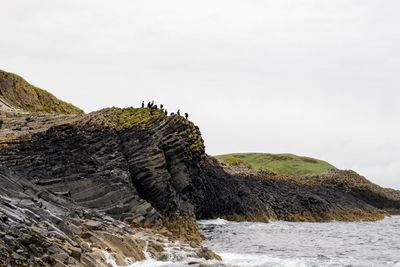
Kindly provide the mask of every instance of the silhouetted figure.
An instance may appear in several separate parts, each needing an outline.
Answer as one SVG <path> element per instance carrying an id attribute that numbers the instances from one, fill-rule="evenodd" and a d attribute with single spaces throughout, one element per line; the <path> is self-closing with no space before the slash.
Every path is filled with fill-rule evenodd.
<path id="1" fill-rule="evenodd" d="M 148 102 L 147 107 L 150 108 L 151 108 L 151 104 L 152 103 Z"/>
<path id="2" fill-rule="evenodd" d="M 164 113 L 167 117 L 168 116 L 168 112 L 169 111 L 165 110 Z"/>
<path id="3" fill-rule="evenodd" d="M 156 106 L 155 104 L 154 109 L 157 110 L 158 108 L 157 104 Z"/>
<path id="4" fill-rule="evenodd" d="M 160 104 L 160 109 L 163 109 L 164 105 L 163 107 L 163 104 Z"/>
<path id="5" fill-rule="evenodd" d="M 176 114 L 173 112 L 169 115 L 174 116 Z"/>
<path id="6" fill-rule="evenodd" d="M 144 108 L 145 104 L 143 100 L 142 103 L 142 108 Z"/>
<path id="7" fill-rule="evenodd" d="M 179 117 L 180 115 L 180 109 L 178 109 L 177 114 Z"/>
<path id="8" fill-rule="evenodd" d="M 151 107 L 155 106 L 154 105 L 154 99 L 151 103 Z"/>
<path id="9" fill-rule="evenodd" d="M 189 115 L 188 113 L 185 113 L 185 118 L 188 119 Z"/>

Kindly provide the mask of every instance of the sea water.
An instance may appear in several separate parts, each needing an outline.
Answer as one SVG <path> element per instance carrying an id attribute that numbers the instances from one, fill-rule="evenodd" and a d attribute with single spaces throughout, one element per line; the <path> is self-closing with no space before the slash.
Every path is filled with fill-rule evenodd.
<path id="1" fill-rule="evenodd" d="M 207 238 L 205 245 L 221 255 L 225 263 L 240 266 L 400 266 L 400 216 L 392 216 L 376 222 L 336 222 L 316 223 L 284 222 L 280 221 L 268 223 L 242 223 L 230 222 L 222 220 L 199 221 L 200 228 Z"/>
<path id="2" fill-rule="evenodd" d="M 275 221 L 270 223 L 232 222 L 220 219 L 212 220 L 203 220 L 198 222 L 200 229 L 207 239 L 203 245 L 211 249 L 221 256 L 226 266 L 269 266 L 273 267 L 280 266 L 294 266 L 298 267 L 311 266 L 400 266 L 400 216 L 392 216 L 376 222 L 341 222 L 311 223 Z M 190 266 L 189 261 L 177 262 L 159 262 L 149 259 L 145 261 L 136 263 L 130 266 Z M 216 262 L 204 261 L 209 264 L 216 264 Z"/>

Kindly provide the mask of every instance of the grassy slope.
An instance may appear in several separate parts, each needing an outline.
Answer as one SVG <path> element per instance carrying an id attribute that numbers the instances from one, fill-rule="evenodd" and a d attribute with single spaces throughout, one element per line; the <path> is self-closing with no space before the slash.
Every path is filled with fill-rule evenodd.
<path id="1" fill-rule="evenodd" d="M 83 113 L 82 110 L 70 104 L 58 99 L 53 95 L 46 91 L 32 85 L 27 82 L 20 76 L 0 70 L 0 97 L 16 108 L 31 112 L 39 112 L 60 113 L 64 114 Z"/>
<path id="2" fill-rule="evenodd" d="M 307 157 L 298 156 L 291 154 L 279 154 L 257 153 L 238 153 L 234 154 L 231 154 L 214 156 L 219 160 L 231 164 L 238 160 L 247 162 L 255 169 L 267 169 L 279 174 L 294 175 L 299 175 L 321 173 L 328 170 L 332 169 L 336 169 L 334 166 L 324 161 L 311 158 Z"/>

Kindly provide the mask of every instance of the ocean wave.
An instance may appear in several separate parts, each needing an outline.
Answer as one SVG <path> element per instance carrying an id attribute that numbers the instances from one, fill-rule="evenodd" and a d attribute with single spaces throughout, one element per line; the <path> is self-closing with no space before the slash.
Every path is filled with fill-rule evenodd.
<path id="1" fill-rule="evenodd" d="M 219 255 L 223 258 L 223 263 L 229 266 L 258 267 L 262 267 L 266 266 L 271 267 L 303 267 L 310 266 L 307 263 L 300 259 L 284 259 L 276 258 L 265 255 L 248 254 L 230 253 L 220 253 Z"/>
<path id="2" fill-rule="evenodd" d="M 205 225 L 224 225 L 228 223 L 228 221 L 220 218 L 216 218 L 218 219 L 206 220 L 201 220 L 197 221 L 198 224 Z"/>

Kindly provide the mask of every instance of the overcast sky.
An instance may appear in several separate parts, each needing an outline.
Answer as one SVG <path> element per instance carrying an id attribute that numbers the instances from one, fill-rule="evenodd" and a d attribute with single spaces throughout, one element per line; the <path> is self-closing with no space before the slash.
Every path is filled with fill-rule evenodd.
<path id="1" fill-rule="evenodd" d="M 180 0 L 107 1 L 101 0 L 40 0 L 3 0 L 1 4 L 0 69 L 19 74 L 31 83 L 51 92 L 60 98 L 81 107 L 87 112 L 111 106 L 139 106 L 142 100 L 154 100 L 165 105 L 169 111 L 181 110 L 190 114 L 190 118 L 199 126 L 205 139 L 207 152 L 212 155 L 236 152 L 292 153 L 323 159 L 342 169 L 353 169 L 379 185 L 400 189 L 400 0 L 241 0 L 204 0 L 200 1 Z"/>

